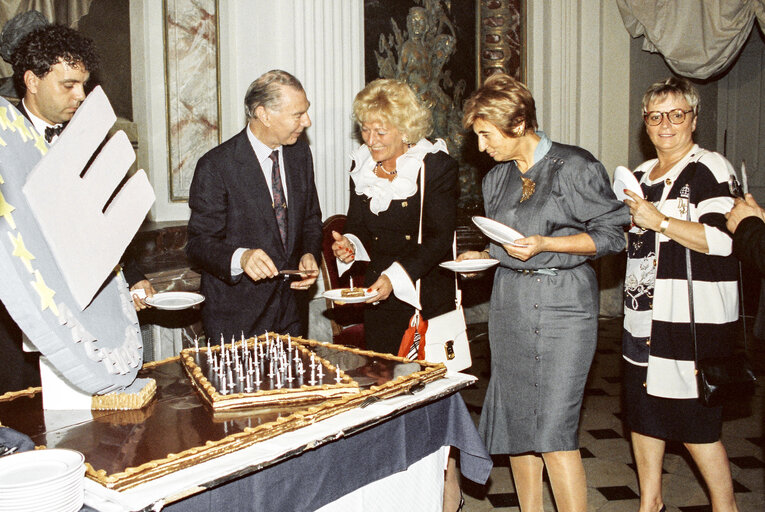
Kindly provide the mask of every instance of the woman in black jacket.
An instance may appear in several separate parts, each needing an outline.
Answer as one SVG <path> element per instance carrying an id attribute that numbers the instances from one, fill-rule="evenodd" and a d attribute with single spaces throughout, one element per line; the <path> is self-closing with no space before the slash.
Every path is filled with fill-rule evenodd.
<path id="1" fill-rule="evenodd" d="M 445 142 L 439 139 L 434 144 L 425 138 L 432 132 L 431 112 L 421 104 L 414 92 L 405 82 L 389 79 L 378 79 L 367 85 L 354 99 L 353 114 L 365 143 L 354 152 L 350 184 L 351 197 L 344 234 L 334 233 L 333 251 L 338 260 L 338 270 L 341 274 L 355 261 L 369 261 L 364 284 L 374 295 L 367 300 L 364 325 L 367 348 L 378 352 L 397 353 L 403 334 L 416 307 L 428 319 L 453 309 L 455 296 L 454 275 L 438 266 L 440 262 L 452 259 L 452 245 L 456 221 L 458 165 L 448 154 Z M 421 210 L 421 179 L 425 175 L 424 202 Z M 422 244 L 417 243 L 422 210 Z M 421 279 L 421 289 L 419 297 L 414 284 Z"/>

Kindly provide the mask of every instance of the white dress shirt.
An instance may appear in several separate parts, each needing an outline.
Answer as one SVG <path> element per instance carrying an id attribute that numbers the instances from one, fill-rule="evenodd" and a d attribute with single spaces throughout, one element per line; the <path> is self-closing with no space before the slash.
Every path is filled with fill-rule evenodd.
<path id="1" fill-rule="evenodd" d="M 31 112 L 26 103 L 22 98 L 22 104 L 28 115 L 30 120 L 38 134 L 45 136 L 45 130 L 48 126 L 52 128 L 61 126 L 63 124 L 61 123 L 53 125 L 48 123 Z M 51 146 L 58 139 L 59 135 L 54 135 L 49 143 Z"/>
<path id="2" fill-rule="evenodd" d="M 283 186 L 285 202 L 289 205 L 287 190 L 284 160 L 283 157 L 283 146 L 273 149 L 257 139 L 248 126 L 246 130 L 247 135 L 253 150 L 260 165 L 262 171 L 273 203 L 272 177 L 273 166 L 273 162 L 270 157 L 271 153 L 276 150 L 279 151 L 279 165 L 281 180 Z M 244 272 L 241 266 L 241 260 L 242 254 L 249 248 L 239 248 L 232 254 L 231 267 L 231 275 L 234 277 Z"/>

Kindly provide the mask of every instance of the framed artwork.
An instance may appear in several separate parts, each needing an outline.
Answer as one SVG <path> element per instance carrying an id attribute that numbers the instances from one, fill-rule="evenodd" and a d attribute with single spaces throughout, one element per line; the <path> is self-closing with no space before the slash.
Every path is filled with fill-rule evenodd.
<path id="1" fill-rule="evenodd" d="M 523 43 L 525 39 L 525 0 L 480 0 L 479 60 L 480 73 L 482 80 L 495 72 L 502 72 L 508 74 L 521 81 L 525 81 L 525 54 L 523 50 Z"/>
<path id="2" fill-rule="evenodd" d="M 171 201 L 188 201 L 189 189 L 197 161 L 206 152 L 220 143 L 220 106 L 219 87 L 218 0 L 164 0 L 165 55 L 169 188 Z"/>

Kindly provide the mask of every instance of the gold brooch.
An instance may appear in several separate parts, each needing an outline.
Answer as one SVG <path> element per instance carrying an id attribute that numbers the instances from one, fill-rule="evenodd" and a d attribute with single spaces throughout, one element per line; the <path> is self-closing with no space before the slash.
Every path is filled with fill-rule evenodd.
<path id="1" fill-rule="evenodd" d="M 535 188 L 535 182 L 529 178 L 525 178 L 521 175 L 522 185 L 522 194 L 521 198 L 519 202 L 523 202 L 528 199 L 534 194 Z"/>

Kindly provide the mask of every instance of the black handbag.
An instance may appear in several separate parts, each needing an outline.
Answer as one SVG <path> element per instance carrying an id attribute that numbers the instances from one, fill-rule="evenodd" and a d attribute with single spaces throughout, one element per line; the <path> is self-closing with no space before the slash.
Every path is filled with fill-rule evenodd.
<path id="1" fill-rule="evenodd" d="M 691 260 L 690 249 L 686 248 L 686 261 L 687 271 L 690 325 L 694 348 L 694 357 L 699 399 L 704 406 L 713 407 L 722 405 L 726 402 L 747 398 L 754 393 L 756 377 L 748 360 L 744 355 L 736 354 L 730 356 L 706 358 L 699 361 L 698 357 L 694 311 Z M 690 200 L 687 210 L 687 220 L 690 220 Z"/>
<path id="2" fill-rule="evenodd" d="M 749 362 L 745 356 L 738 354 L 727 357 L 717 357 L 703 359 L 697 363 L 697 378 L 699 394 L 699 398 L 705 406 L 713 407 L 722 405 L 726 402 L 738 400 L 749 397 L 754 393 L 756 378 Z"/>

